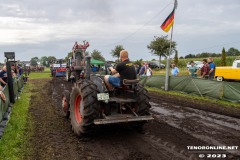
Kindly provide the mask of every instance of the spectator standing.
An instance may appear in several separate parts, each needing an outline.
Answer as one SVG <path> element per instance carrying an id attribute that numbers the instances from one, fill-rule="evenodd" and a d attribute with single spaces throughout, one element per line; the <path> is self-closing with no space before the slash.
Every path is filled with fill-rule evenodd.
<path id="1" fill-rule="evenodd" d="M 146 66 L 146 65 L 143 61 L 142 66 L 140 70 L 139 73 L 140 76 L 145 76 Z"/>
<path id="2" fill-rule="evenodd" d="M 1 85 L 0 86 L 0 97 L 4 103 L 6 101 L 6 97 L 2 91 L 2 89 L 3 89 Z"/>
<path id="3" fill-rule="evenodd" d="M 208 61 L 209 67 L 210 69 L 209 73 L 209 77 L 207 77 L 211 80 L 213 80 L 215 75 L 215 70 L 216 66 L 214 62 L 213 63 L 213 58 L 211 57 L 209 57 L 207 61 Z"/>
<path id="4" fill-rule="evenodd" d="M 150 67 L 148 66 L 147 65 L 145 75 L 150 78 L 152 75 L 152 71 Z"/>
<path id="5" fill-rule="evenodd" d="M 174 63 L 170 66 L 172 66 L 172 71 L 171 69 L 172 75 L 173 76 L 178 76 L 179 72 L 178 66 L 177 68 L 176 65 Z"/>
<path id="6" fill-rule="evenodd" d="M 136 64 L 134 65 L 135 69 L 137 75 L 139 73 L 138 68 L 139 70 L 139 66 Z"/>
<path id="7" fill-rule="evenodd" d="M 23 72 L 22 68 L 20 64 L 19 63 L 17 69 L 18 67 L 18 72 L 17 76 L 20 77 L 21 76 Z"/>
<path id="8" fill-rule="evenodd" d="M 203 66 L 201 69 L 201 78 L 208 78 L 209 74 L 209 72 L 210 68 L 208 62 L 207 64 L 207 59 L 203 59 L 202 61 L 204 65 Z"/>
<path id="9" fill-rule="evenodd" d="M 18 78 L 17 74 L 12 70 L 12 78 L 14 79 Z"/>
<path id="10" fill-rule="evenodd" d="M 193 61 L 191 61 L 190 64 L 191 64 L 189 68 L 188 69 L 188 70 L 190 77 L 194 78 L 198 78 L 197 77 L 198 68 Z"/>
<path id="11" fill-rule="evenodd" d="M 6 66 L 3 66 L 2 71 L 0 73 L 0 78 L 1 86 L 3 87 L 8 84 L 6 83 L 8 82 L 7 79 L 7 70 Z"/>
<path id="12" fill-rule="evenodd" d="M 140 71 L 142 66 L 140 65 L 138 65 L 137 73 L 138 75 Z"/>

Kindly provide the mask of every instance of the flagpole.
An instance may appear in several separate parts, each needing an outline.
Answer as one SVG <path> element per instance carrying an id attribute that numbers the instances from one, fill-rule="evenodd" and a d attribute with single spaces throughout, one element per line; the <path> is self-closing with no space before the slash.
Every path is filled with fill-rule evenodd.
<path id="1" fill-rule="evenodd" d="M 169 51 L 169 55 L 167 55 L 167 65 L 166 69 L 165 84 L 165 91 L 168 91 L 169 89 L 169 79 L 170 65 L 170 55 L 172 51 L 172 42 L 173 28 L 174 25 L 172 25 L 171 31 L 170 46 Z"/>

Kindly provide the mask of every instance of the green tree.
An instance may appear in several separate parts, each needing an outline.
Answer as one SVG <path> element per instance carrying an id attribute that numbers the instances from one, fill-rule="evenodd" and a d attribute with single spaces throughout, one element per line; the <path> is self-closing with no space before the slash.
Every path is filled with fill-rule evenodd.
<path id="1" fill-rule="evenodd" d="M 239 50 L 232 47 L 228 49 L 227 54 L 229 56 L 239 56 L 240 55 L 240 51 Z"/>
<path id="2" fill-rule="evenodd" d="M 100 51 L 96 50 L 93 50 L 91 54 L 91 56 L 94 60 L 95 59 L 102 61 L 105 61 L 105 59 L 102 55 Z"/>
<path id="3" fill-rule="evenodd" d="M 178 51 L 175 51 L 174 62 L 177 66 L 178 64 Z"/>
<path id="4" fill-rule="evenodd" d="M 119 45 L 115 46 L 115 48 L 111 51 L 111 55 L 114 57 L 117 57 L 119 61 L 120 53 L 123 49 L 124 50 L 123 46 L 122 45 Z"/>
<path id="5" fill-rule="evenodd" d="M 30 62 L 31 66 L 37 66 L 39 61 L 39 58 L 38 57 L 35 57 L 31 58 Z"/>
<path id="6" fill-rule="evenodd" d="M 49 67 L 48 63 L 49 65 L 48 60 L 49 59 L 45 56 L 44 56 L 40 58 L 40 61 L 41 65 L 48 67 Z"/>
<path id="7" fill-rule="evenodd" d="M 142 65 L 143 59 L 139 59 L 141 60 L 136 60 L 134 63 L 140 66 Z"/>
<path id="8" fill-rule="evenodd" d="M 147 47 L 151 52 L 153 54 L 159 56 L 159 61 L 161 64 L 161 58 L 162 56 L 167 57 L 165 56 L 169 55 L 170 51 L 170 39 L 169 41 L 168 36 L 163 36 L 159 37 L 154 37 L 154 38 Z M 171 45 L 172 49 L 172 50 L 176 50 L 176 42 L 173 41 Z"/>
<path id="9" fill-rule="evenodd" d="M 49 64 L 55 63 L 56 59 L 54 56 L 49 56 L 48 59 Z"/>
<path id="10" fill-rule="evenodd" d="M 222 66 L 226 66 L 226 55 L 225 48 L 223 46 L 221 59 L 221 64 Z"/>
<path id="11" fill-rule="evenodd" d="M 184 57 L 186 58 L 193 58 L 197 57 L 193 54 L 189 54 Z"/>
<path id="12" fill-rule="evenodd" d="M 73 53 L 71 52 L 69 52 L 65 58 L 66 63 L 71 56 L 72 58 Z"/>

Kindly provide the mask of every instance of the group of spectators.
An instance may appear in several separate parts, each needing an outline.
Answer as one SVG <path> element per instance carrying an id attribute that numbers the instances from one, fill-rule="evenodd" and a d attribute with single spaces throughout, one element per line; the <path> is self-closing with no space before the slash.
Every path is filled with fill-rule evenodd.
<path id="1" fill-rule="evenodd" d="M 200 70 L 200 78 L 208 79 L 213 80 L 215 75 L 215 70 L 216 66 L 214 62 L 213 63 L 213 58 L 211 57 L 207 58 L 209 59 L 204 59 L 202 60 L 203 64 L 203 67 L 202 68 L 198 68 L 197 65 L 196 67 L 193 61 L 190 62 L 191 66 L 188 69 L 190 77 L 197 78 L 198 73 Z"/>
<path id="2" fill-rule="evenodd" d="M 215 75 L 215 70 L 216 66 L 214 62 L 213 63 L 213 59 L 214 58 L 210 57 L 206 59 L 204 59 L 202 60 L 203 66 L 202 68 L 198 68 L 195 64 L 194 61 L 191 61 L 190 64 L 190 68 L 189 66 L 188 70 L 190 77 L 195 78 L 199 77 L 198 76 L 199 71 L 200 73 L 200 78 L 213 80 Z M 179 70 L 174 63 L 173 65 L 172 63 L 172 76 L 178 76 L 179 74 Z"/>
<path id="3" fill-rule="evenodd" d="M 4 102 L 6 99 L 6 98 L 2 91 L 3 89 L 8 83 L 7 68 L 5 64 L 0 71 L 0 97 Z M 21 76 L 23 72 L 23 70 L 21 66 L 22 65 L 19 65 L 15 66 L 14 63 L 11 67 L 11 71 L 13 79 L 15 79 Z"/>
<path id="4" fill-rule="evenodd" d="M 197 68 L 199 67 L 195 65 L 194 61 L 191 61 L 190 64 L 191 64 L 188 70 L 190 77 L 195 78 L 197 78 L 200 71 L 200 77 L 198 78 L 201 78 L 213 80 L 214 78 L 216 65 L 215 64 L 212 57 L 208 57 L 210 58 L 204 59 L 202 60 L 203 66 L 202 68 Z M 152 75 L 152 71 L 148 64 L 143 62 L 141 66 L 135 66 L 136 72 L 139 76 L 144 76 L 151 77 Z M 171 65 L 171 75 L 174 76 L 179 76 L 179 72 L 180 72 L 178 67 L 173 63 Z"/>
<path id="5" fill-rule="evenodd" d="M 136 72 L 139 76 L 144 76 L 151 77 L 152 75 L 152 70 L 149 66 L 148 64 L 143 62 L 142 65 L 143 66 L 135 66 Z"/>

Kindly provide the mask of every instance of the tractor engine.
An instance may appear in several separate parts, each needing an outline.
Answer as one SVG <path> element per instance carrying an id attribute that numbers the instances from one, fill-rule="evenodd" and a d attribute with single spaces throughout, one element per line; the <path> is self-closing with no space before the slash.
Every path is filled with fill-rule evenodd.
<path id="1" fill-rule="evenodd" d="M 80 79 L 81 77 L 82 79 L 84 75 L 85 65 L 85 52 L 88 47 L 89 47 L 89 43 L 84 41 L 83 40 L 83 45 L 76 42 L 75 43 L 72 49 L 72 57 L 69 58 L 67 65 L 66 76 L 66 80 L 69 81 L 76 81 Z"/>

